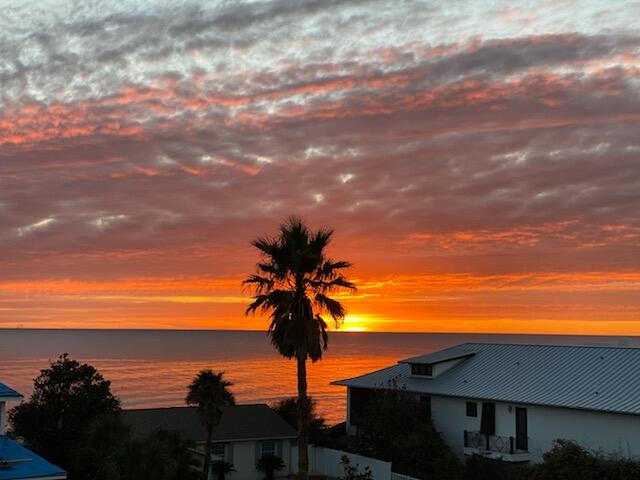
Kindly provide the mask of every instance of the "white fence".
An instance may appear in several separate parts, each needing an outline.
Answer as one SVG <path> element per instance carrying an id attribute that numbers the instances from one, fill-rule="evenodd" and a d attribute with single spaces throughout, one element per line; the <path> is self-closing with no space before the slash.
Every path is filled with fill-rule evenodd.
<path id="1" fill-rule="evenodd" d="M 420 480 L 413 477 L 406 475 L 391 472 L 391 480 Z"/>
<path id="2" fill-rule="evenodd" d="M 350 460 L 352 466 L 356 466 L 360 472 L 364 471 L 365 467 L 369 467 L 372 473 L 373 480 L 417 480 L 402 476 L 393 478 L 391 470 L 391 463 L 380 460 L 338 450 L 323 447 L 309 446 L 309 469 L 311 473 L 337 478 L 342 478 L 344 475 L 344 467 L 341 463 L 342 457 L 346 455 Z M 295 474 L 297 472 L 298 456 L 298 451 L 297 447 L 292 447 L 291 467 Z"/>

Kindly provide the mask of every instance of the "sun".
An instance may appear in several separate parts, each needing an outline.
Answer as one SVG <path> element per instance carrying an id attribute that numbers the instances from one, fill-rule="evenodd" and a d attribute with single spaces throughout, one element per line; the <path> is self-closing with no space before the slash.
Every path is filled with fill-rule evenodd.
<path id="1" fill-rule="evenodd" d="M 344 320 L 339 329 L 340 331 L 349 332 L 362 332 L 370 330 L 368 326 L 369 321 L 365 316 L 359 315 L 347 315 Z"/>

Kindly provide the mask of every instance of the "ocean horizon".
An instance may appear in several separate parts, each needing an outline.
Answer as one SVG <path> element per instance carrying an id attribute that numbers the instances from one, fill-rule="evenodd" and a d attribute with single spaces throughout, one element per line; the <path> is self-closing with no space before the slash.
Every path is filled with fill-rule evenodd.
<path id="1" fill-rule="evenodd" d="M 296 371 L 294 362 L 280 357 L 270 343 L 265 331 L 255 330 L 101 329 L 15 329 L 0 329 L 0 382 L 10 385 L 27 397 L 32 391 L 33 380 L 41 370 L 63 353 L 68 353 L 72 358 L 94 365 L 106 379 L 111 381 L 114 393 L 120 397 L 124 408 L 183 406 L 187 386 L 199 370 L 206 369 L 225 372 L 225 376 L 235 384 L 232 388 L 239 403 L 271 403 L 296 394 Z M 394 364 L 400 359 L 467 342 L 518 343 L 565 345 L 599 345 L 640 347 L 640 337 L 626 336 L 498 334 L 376 332 L 330 332 L 329 347 L 321 361 L 308 365 L 309 391 L 317 403 L 318 410 L 331 423 L 344 421 L 346 396 L 344 388 L 330 385 L 332 381 L 356 376 Z"/>

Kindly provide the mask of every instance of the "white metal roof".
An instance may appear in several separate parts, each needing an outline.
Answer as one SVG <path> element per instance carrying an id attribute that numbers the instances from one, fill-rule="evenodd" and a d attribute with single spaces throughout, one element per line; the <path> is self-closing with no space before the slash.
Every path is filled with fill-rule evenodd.
<path id="1" fill-rule="evenodd" d="M 402 363 L 358 377 L 332 382 L 336 385 L 367 388 L 404 388 L 409 391 L 428 394 L 561 407 L 640 415 L 640 349 L 633 348 L 503 344 L 468 343 L 437 352 L 437 358 L 447 358 L 448 352 L 464 350 L 475 353 L 459 364 L 435 378 L 418 378 L 411 376 L 409 363 Z"/>
<path id="2" fill-rule="evenodd" d="M 416 356 L 399 361 L 399 363 L 410 363 L 433 364 L 439 363 L 470 356 L 476 353 L 476 350 L 468 348 L 465 344 L 455 347 L 453 347 L 423 355 Z"/>

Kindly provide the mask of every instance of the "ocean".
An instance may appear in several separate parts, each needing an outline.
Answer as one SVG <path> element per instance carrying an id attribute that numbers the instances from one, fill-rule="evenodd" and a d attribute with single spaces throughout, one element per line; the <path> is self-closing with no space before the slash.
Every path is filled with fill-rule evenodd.
<path id="1" fill-rule="evenodd" d="M 234 383 L 232 389 L 239 403 L 273 402 L 296 393 L 296 377 L 295 362 L 281 358 L 273 348 L 264 332 L 250 331 L 104 330 L 56 330 L 0 329 L 0 381 L 28 396 L 32 390 L 33 379 L 62 353 L 68 353 L 72 358 L 92 364 L 111 382 L 114 393 L 120 397 L 124 408 L 136 408 L 184 405 L 187 386 L 200 369 L 225 371 L 225 377 Z M 411 333 L 363 333 L 331 332 L 329 348 L 322 360 L 308 367 L 310 393 L 317 402 L 318 410 L 331 423 L 344 421 L 346 393 L 344 388 L 330 385 L 331 381 L 355 376 L 393 364 L 400 359 L 433 351 L 464 342 L 486 342 L 543 344 L 640 346 L 640 337 L 457 334 Z"/>

